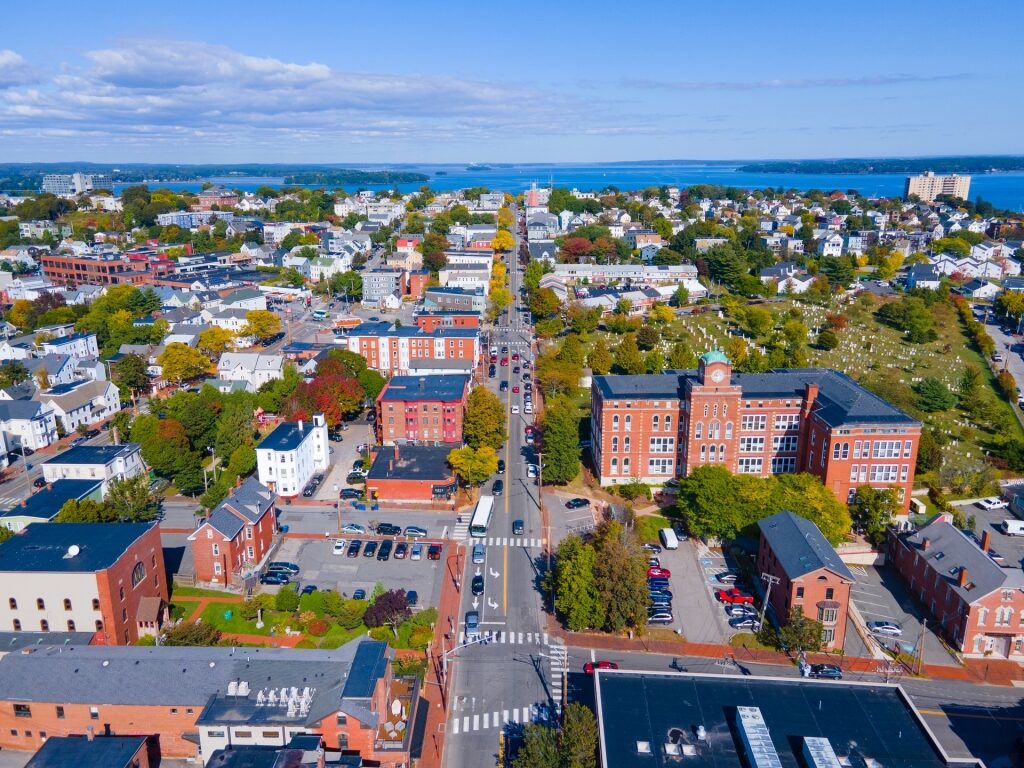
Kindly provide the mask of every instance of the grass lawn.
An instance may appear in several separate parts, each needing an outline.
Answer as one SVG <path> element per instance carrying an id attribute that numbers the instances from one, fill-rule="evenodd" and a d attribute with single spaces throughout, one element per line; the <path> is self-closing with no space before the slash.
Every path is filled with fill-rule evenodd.
<path id="1" fill-rule="evenodd" d="M 354 639 L 367 633 L 367 629 L 364 625 L 360 625 L 354 629 L 350 630 L 343 629 L 339 624 L 332 624 L 329 630 L 323 637 L 319 638 L 318 648 L 323 649 L 334 649 L 342 646 Z"/>
<path id="2" fill-rule="evenodd" d="M 175 599 L 170 606 L 170 616 L 172 620 L 176 620 L 186 618 L 192 614 L 198 604 L 198 601 Z"/>
<path id="3" fill-rule="evenodd" d="M 172 585 L 172 598 L 187 597 L 201 597 L 224 598 L 231 599 L 237 597 L 237 595 L 219 590 L 205 589 L 193 587 L 181 586 Z"/>
<path id="4" fill-rule="evenodd" d="M 269 635 L 275 620 L 275 615 L 271 613 L 264 616 L 265 626 L 259 630 L 254 622 L 243 619 L 240 614 L 240 604 L 208 604 L 201 614 L 201 618 L 204 623 L 211 624 L 224 632 L 258 635 Z M 230 619 L 224 619 L 225 611 L 230 611 L 232 615 Z"/>
<path id="5" fill-rule="evenodd" d="M 640 515 L 635 518 L 634 526 L 634 530 L 638 539 L 641 543 L 648 542 L 659 543 L 659 530 L 663 528 L 671 527 L 672 521 L 667 517 L 660 515 Z"/>

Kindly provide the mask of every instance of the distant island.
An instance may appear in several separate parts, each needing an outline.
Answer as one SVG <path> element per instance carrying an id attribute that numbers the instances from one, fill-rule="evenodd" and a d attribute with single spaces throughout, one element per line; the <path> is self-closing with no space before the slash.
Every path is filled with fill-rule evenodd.
<path id="1" fill-rule="evenodd" d="M 737 171 L 755 173 L 824 174 L 918 174 L 929 170 L 945 174 L 982 174 L 992 172 L 1024 170 L 1024 156 L 959 156 L 953 157 L 897 158 L 820 160 L 768 161 L 749 163 L 738 167 Z"/>
<path id="2" fill-rule="evenodd" d="M 284 183 L 289 184 L 312 186 L 320 185 L 329 186 L 347 184 L 393 184 L 427 182 L 430 177 L 422 173 L 402 171 L 376 171 L 346 170 L 339 170 L 302 172 L 285 176 Z"/>

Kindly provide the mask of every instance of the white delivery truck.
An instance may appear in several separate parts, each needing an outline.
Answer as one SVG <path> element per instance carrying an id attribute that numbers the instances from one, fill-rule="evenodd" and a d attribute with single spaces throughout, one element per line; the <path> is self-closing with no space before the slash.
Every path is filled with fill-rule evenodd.
<path id="1" fill-rule="evenodd" d="M 1010 536 L 1024 536 L 1024 520 L 1015 520 L 1005 519 L 1000 526 L 1003 533 Z"/>
<path id="2" fill-rule="evenodd" d="M 675 531 L 671 528 L 662 528 L 659 532 L 660 539 L 665 549 L 674 550 L 679 548 L 679 541 Z"/>

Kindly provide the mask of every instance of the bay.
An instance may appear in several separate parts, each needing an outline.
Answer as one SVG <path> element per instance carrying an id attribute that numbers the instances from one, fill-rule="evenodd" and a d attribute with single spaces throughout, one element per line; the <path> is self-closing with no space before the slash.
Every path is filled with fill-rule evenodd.
<path id="1" fill-rule="evenodd" d="M 513 193 L 521 192 L 535 185 L 539 187 L 553 185 L 589 191 L 611 186 L 627 191 L 666 184 L 682 187 L 698 184 L 713 184 L 747 189 L 782 188 L 788 190 L 856 191 L 868 197 L 894 197 L 903 195 L 906 176 L 902 174 L 829 174 L 751 173 L 738 171 L 739 163 L 658 162 L 573 164 L 501 164 L 482 168 L 464 165 L 374 164 L 352 164 L 344 167 L 370 171 L 383 169 L 420 172 L 430 176 L 429 187 L 436 191 L 447 191 L 477 186 Z M 972 200 L 980 196 L 1000 208 L 1024 213 L 1024 171 L 973 175 L 970 193 Z M 284 180 L 280 177 L 244 177 L 228 176 L 211 178 L 205 181 L 244 191 L 254 191 L 260 186 L 281 187 Z M 177 191 L 199 191 L 202 181 L 178 182 L 155 182 L 149 182 L 150 188 L 164 187 Z M 341 185 L 345 190 L 390 188 L 395 185 Z M 422 185 L 414 183 L 397 185 L 402 192 L 414 191 Z M 129 184 L 113 185 L 118 193 Z M 942 173 L 941 166 L 936 166 L 936 173 Z"/>

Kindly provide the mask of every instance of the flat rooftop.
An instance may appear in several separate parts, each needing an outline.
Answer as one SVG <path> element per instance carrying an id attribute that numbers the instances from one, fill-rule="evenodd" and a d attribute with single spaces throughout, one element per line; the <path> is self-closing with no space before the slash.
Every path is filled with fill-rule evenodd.
<path id="1" fill-rule="evenodd" d="M 469 375 L 429 375 L 425 376 L 393 376 L 379 397 L 382 402 L 403 402 L 413 400 L 433 400 L 446 402 L 461 401 L 466 392 L 469 379 Z"/>
<path id="2" fill-rule="evenodd" d="M 824 765 L 875 765 L 887 768 L 934 768 L 975 763 L 949 760 L 899 685 L 892 685 L 749 676 L 745 677 L 680 673 L 649 673 L 601 670 L 594 679 L 604 768 L 688 766 L 692 768 L 744 768 L 768 764 L 784 768 L 805 768 L 809 764 L 804 755 L 805 739 L 819 749 L 825 739 L 840 761 Z M 763 721 L 758 760 L 749 753 L 740 720 L 741 708 L 757 708 Z M 775 750 L 778 760 L 764 760 L 763 752 Z M 672 745 L 677 746 L 682 756 L 672 754 Z M 704 728 L 703 739 L 698 738 L 699 727 Z"/>
<path id="3" fill-rule="evenodd" d="M 62 452 L 46 460 L 43 464 L 56 465 L 76 464 L 81 465 L 108 465 L 118 458 L 127 456 L 140 448 L 138 443 L 125 443 L 117 445 L 80 445 Z"/>

